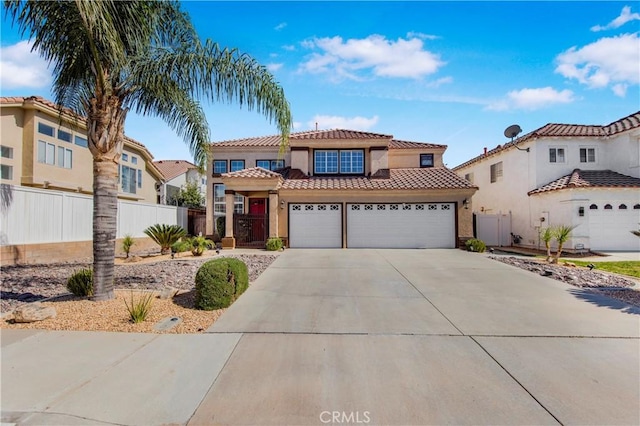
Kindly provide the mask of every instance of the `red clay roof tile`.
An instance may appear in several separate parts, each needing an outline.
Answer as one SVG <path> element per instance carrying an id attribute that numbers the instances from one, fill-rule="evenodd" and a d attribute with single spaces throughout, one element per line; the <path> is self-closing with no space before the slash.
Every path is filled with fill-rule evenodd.
<path id="1" fill-rule="evenodd" d="M 528 192 L 528 195 L 536 194 L 558 190 L 577 188 L 640 188 L 640 179 L 608 170 L 584 170 L 576 169 L 570 174 L 566 175 L 547 184 Z"/>
<path id="2" fill-rule="evenodd" d="M 197 168 L 194 164 L 188 161 L 184 160 L 161 160 L 159 161 L 154 161 L 153 163 L 160 171 L 164 176 L 166 180 L 170 180 L 186 172 L 190 169 Z"/>

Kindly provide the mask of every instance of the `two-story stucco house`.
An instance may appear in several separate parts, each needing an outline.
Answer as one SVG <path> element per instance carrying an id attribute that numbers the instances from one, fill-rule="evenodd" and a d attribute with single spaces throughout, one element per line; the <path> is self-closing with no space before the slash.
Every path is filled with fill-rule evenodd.
<path id="1" fill-rule="evenodd" d="M 26 186 L 90 194 L 93 190 L 93 158 L 88 148 L 85 123 L 67 110 L 61 115 L 55 104 L 40 97 L 0 97 L 0 113 L 1 183 L 16 186 Z M 119 166 L 120 182 L 118 197 L 126 200 L 150 203 L 157 203 L 156 182 L 163 180 L 162 174 L 153 163 L 153 156 L 143 144 L 126 137 Z"/>
<path id="2" fill-rule="evenodd" d="M 475 214 L 498 213 L 511 214 L 511 232 L 522 237 L 520 244 L 533 247 L 545 246 L 539 239 L 540 230 L 548 226 L 567 225 L 574 226 L 571 239 L 565 244 L 568 249 L 617 250 L 640 251 L 640 239 L 630 232 L 640 228 L 640 111 L 607 125 L 548 124 L 518 139 L 488 151 L 454 168 L 459 175 L 469 180 L 480 189 L 473 197 L 473 209 Z"/>
<path id="3" fill-rule="evenodd" d="M 447 146 L 396 140 L 390 135 L 348 130 L 317 130 L 291 134 L 286 149 L 281 149 L 281 136 L 269 136 L 219 142 L 211 144 L 212 160 L 208 166 L 207 209 L 207 234 L 214 234 L 216 217 L 226 216 L 225 235 L 222 241 L 225 247 L 263 245 L 266 237 L 280 237 L 291 248 L 453 248 L 459 244 L 459 239 L 472 236 L 471 211 L 466 207 L 477 188 L 444 166 L 442 156 Z"/>
<path id="4" fill-rule="evenodd" d="M 198 168 L 191 162 L 184 160 L 160 160 L 154 161 L 154 165 L 160 170 L 164 177 L 164 182 L 159 187 L 159 204 L 173 204 L 177 195 L 182 187 L 189 182 L 196 182 L 204 200 L 206 196 L 206 177 L 201 174 Z"/>

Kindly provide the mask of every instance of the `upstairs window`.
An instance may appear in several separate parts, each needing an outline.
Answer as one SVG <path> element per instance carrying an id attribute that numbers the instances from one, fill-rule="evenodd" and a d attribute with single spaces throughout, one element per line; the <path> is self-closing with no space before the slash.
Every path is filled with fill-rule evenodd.
<path id="1" fill-rule="evenodd" d="M 565 161 L 565 149 L 563 148 L 549 148 L 549 162 L 552 163 L 564 163 Z"/>
<path id="2" fill-rule="evenodd" d="M 73 139 L 72 134 L 63 130 L 58 129 L 58 139 L 63 141 L 71 143 Z"/>
<path id="3" fill-rule="evenodd" d="M 13 148 L 11 147 L 4 146 L 0 146 L 0 151 L 1 155 L 0 156 L 3 158 L 13 159 Z"/>
<path id="4" fill-rule="evenodd" d="M 497 162 L 499 163 L 492 164 L 490 167 L 490 179 L 491 183 L 495 183 L 496 182 L 502 178 L 503 174 L 502 162 Z"/>
<path id="5" fill-rule="evenodd" d="M 78 136 L 75 136 L 75 144 L 82 147 L 88 147 L 88 142 L 86 138 Z"/>
<path id="6" fill-rule="evenodd" d="M 474 174 L 472 173 L 469 173 L 465 174 L 465 179 L 468 181 L 473 184 L 474 180 Z"/>
<path id="7" fill-rule="evenodd" d="M 316 174 L 364 174 L 364 150 L 316 150 L 314 153 L 314 169 Z"/>
<path id="8" fill-rule="evenodd" d="M 225 160 L 214 160 L 213 165 L 213 173 L 215 174 L 219 174 L 226 173 L 227 171 L 227 161 Z"/>
<path id="9" fill-rule="evenodd" d="M 38 123 L 38 132 L 42 134 L 47 136 L 54 137 L 55 133 L 55 129 L 51 126 L 47 125 L 43 123 Z"/>
<path id="10" fill-rule="evenodd" d="M 54 144 L 50 144 L 43 141 L 38 141 L 38 162 L 51 165 L 55 165 L 55 151 L 56 147 Z"/>
<path id="11" fill-rule="evenodd" d="M 136 169 L 123 165 L 121 165 L 121 184 L 122 192 L 133 194 L 137 193 L 136 192 L 137 184 L 137 173 Z"/>
<path id="12" fill-rule="evenodd" d="M 284 160 L 257 160 L 256 163 L 256 167 L 260 167 L 269 170 L 276 170 L 284 168 Z"/>
<path id="13" fill-rule="evenodd" d="M 432 167 L 434 166 L 434 155 L 432 154 L 420 154 L 420 166 L 421 168 Z"/>
<path id="14" fill-rule="evenodd" d="M 596 161 L 596 157 L 595 148 L 580 148 L 580 162 L 583 163 L 595 163 Z"/>
<path id="15" fill-rule="evenodd" d="M 231 160 L 230 163 L 230 171 L 233 172 L 243 170 L 245 167 L 245 161 L 243 160 Z"/>

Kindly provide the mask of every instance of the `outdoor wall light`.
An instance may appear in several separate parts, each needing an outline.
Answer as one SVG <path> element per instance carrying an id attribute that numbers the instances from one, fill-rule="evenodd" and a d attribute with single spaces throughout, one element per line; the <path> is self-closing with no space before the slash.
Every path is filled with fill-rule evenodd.
<path id="1" fill-rule="evenodd" d="M 580 217 L 584 216 L 584 207 L 581 206 L 580 208 L 579 206 L 578 213 Z"/>
<path id="2" fill-rule="evenodd" d="M 468 199 L 464 199 L 463 202 L 464 209 L 468 209 L 469 207 L 469 201 Z"/>
<path id="3" fill-rule="evenodd" d="M 286 204 L 285 201 L 286 200 L 281 200 L 280 203 L 280 208 L 283 209 L 284 209 Z"/>

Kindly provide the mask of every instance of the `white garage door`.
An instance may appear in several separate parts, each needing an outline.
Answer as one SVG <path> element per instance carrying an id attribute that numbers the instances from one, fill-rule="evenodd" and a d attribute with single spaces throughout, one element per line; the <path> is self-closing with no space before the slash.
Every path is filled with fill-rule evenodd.
<path id="1" fill-rule="evenodd" d="M 341 204 L 289 204 L 289 245 L 293 248 L 342 248 L 342 208 Z"/>
<path id="2" fill-rule="evenodd" d="M 455 248 L 455 205 L 451 203 L 406 203 L 404 204 L 347 204 L 347 247 L 352 248 Z"/>
<path id="3" fill-rule="evenodd" d="M 614 203 L 612 202 L 607 204 L 596 203 L 597 209 L 588 209 L 589 220 L 590 248 L 593 250 L 616 250 L 620 251 L 627 250 L 636 251 L 640 250 L 640 239 L 629 231 L 639 229 L 640 217 L 640 209 L 633 209 L 634 205 L 626 204 L 622 202 Z"/>

